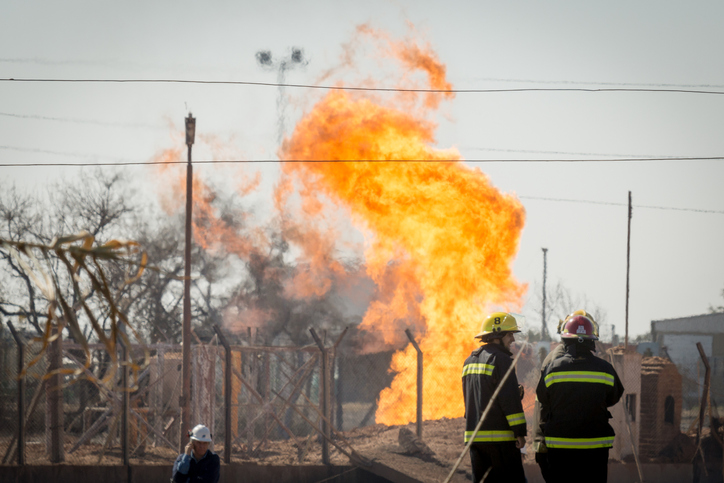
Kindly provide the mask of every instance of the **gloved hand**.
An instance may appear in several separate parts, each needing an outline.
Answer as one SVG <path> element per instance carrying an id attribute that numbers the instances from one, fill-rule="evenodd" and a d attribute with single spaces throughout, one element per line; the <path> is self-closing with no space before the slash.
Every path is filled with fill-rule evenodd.
<path id="1" fill-rule="evenodd" d="M 533 444 L 533 448 L 536 453 L 536 455 L 538 454 L 547 453 L 547 447 L 544 441 L 534 441 Z"/>

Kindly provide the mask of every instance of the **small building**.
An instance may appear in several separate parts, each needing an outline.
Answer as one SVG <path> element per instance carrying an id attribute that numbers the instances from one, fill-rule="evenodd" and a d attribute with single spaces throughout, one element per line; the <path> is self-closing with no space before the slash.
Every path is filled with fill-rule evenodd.
<path id="1" fill-rule="evenodd" d="M 686 409 L 697 408 L 705 373 L 705 369 L 696 345 L 700 342 L 709 362 L 711 369 L 711 394 L 724 394 L 724 325 L 724 313 L 708 314 L 664 320 L 655 320 L 651 322 L 651 329 L 652 339 L 661 349 L 660 355 L 668 358 L 676 365 L 683 379 L 683 401 Z"/>
<path id="2" fill-rule="evenodd" d="M 686 363 L 699 360 L 700 356 L 696 347 L 697 342 L 701 342 L 707 357 L 724 357 L 724 313 L 714 313 L 701 315 L 652 321 L 651 326 L 652 341 L 658 343 L 660 347 L 665 347 L 668 356 L 675 364 Z"/>

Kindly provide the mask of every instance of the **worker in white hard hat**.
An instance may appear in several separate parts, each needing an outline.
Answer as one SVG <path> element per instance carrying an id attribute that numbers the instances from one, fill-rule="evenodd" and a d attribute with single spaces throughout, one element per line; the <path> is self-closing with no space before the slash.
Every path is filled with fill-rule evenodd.
<path id="1" fill-rule="evenodd" d="M 172 482 L 181 483 L 199 482 L 206 483 L 218 483 L 220 475 L 220 458 L 209 448 L 212 442 L 212 436 L 209 428 L 200 423 L 189 432 L 189 442 L 185 448 L 185 452 L 177 457 L 173 467 Z"/>

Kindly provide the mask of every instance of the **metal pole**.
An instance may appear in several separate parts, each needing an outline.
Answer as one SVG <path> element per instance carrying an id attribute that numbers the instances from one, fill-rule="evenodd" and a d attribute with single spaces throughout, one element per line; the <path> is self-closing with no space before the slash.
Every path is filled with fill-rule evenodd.
<path id="1" fill-rule="evenodd" d="M 625 320 L 625 331 L 624 350 L 628 351 L 628 341 L 629 301 L 629 283 L 630 261 L 630 240 L 631 230 L 632 208 L 632 203 L 631 190 L 628 193 L 628 224 L 627 247 L 627 260 L 626 283 L 626 297 Z"/>
<path id="2" fill-rule="evenodd" d="M 231 348 L 227 340 L 217 325 L 212 326 L 225 350 L 225 370 L 224 387 L 225 421 L 224 457 L 224 462 L 230 465 L 231 459 L 231 408 L 232 374 L 232 359 Z"/>
<path id="3" fill-rule="evenodd" d="M 51 328 L 52 333 L 56 334 L 57 338 L 49 344 L 49 371 L 52 375 L 46 385 L 46 403 L 49 410 L 48 426 L 49 434 L 49 450 L 51 463 L 60 463 L 64 461 L 64 450 L 63 446 L 64 438 L 63 428 L 64 424 L 63 417 L 63 377 L 59 372 L 62 368 L 62 332 L 56 325 Z"/>
<path id="4" fill-rule="evenodd" d="M 179 445 L 179 452 L 183 453 L 184 448 L 190 427 L 190 368 L 191 356 L 190 352 L 191 330 L 191 305 L 190 294 L 191 282 L 190 278 L 191 264 L 192 220 L 193 192 L 193 173 L 191 153 L 195 135 L 195 118 L 190 114 L 185 120 L 186 132 L 186 142 L 188 150 L 187 176 L 186 183 L 186 210 L 185 243 L 184 291 L 182 337 L 182 394 L 180 398 L 181 414 Z"/>
<path id="5" fill-rule="evenodd" d="M 323 343 L 312 327 L 310 331 L 322 354 L 322 363 L 320 379 L 322 407 L 322 414 L 324 415 L 322 423 L 322 431 L 324 438 L 322 441 L 322 456 L 323 464 L 327 465 L 330 464 L 329 453 L 329 445 L 328 440 L 330 439 L 329 416 L 329 395 L 328 372 L 328 353 Z"/>
<path id="6" fill-rule="evenodd" d="M 542 248 L 543 254 L 543 278 L 542 307 L 542 316 L 541 339 L 542 341 L 546 341 L 550 340 L 546 324 L 546 288 L 547 266 L 547 248 Z"/>
<path id="7" fill-rule="evenodd" d="M 343 394 L 342 389 L 342 358 L 337 363 L 337 348 L 348 330 L 346 326 L 343 332 L 342 332 L 333 346 L 331 363 L 332 367 L 331 372 L 331 380 L 334 384 L 334 399 L 336 406 L 336 425 L 338 430 L 341 431 L 343 426 L 343 406 L 341 398 Z M 336 362 L 339 368 L 339 377 L 335 380 L 335 370 L 334 368 Z M 332 410 L 330 407 L 330 414 Z"/>
<path id="8" fill-rule="evenodd" d="M 25 463 L 25 397 L 26 375 L 21 376 L 24 368 L 25 350 L 25 342 L 23 337 L 16 330 L 9 320 L 7 324 L 18 346 L 18 417 L 19 423 L 17 441 L 17 447 L 18 465 L 23 466 Z"/>
<path id="9" fill-rule="evenodd" d="M 701 450 L 699 446 L 709 395 L 710 379 L 710 375 L 711 371 L 708 359 L 701 343 L 697 341 L 696 346 L 698 350 L 705 369 L 704 382 L 702 392 L 702 397 L 700 405 L 698 426 L 696 440 L 697 450 Z"/>
<path id="10" fill-rule="evenodd" d="M 422 439 L 423 435 L 422 427 L 423 419 L 423 411 L 422 413 L 423 405 L 423 354 L 419 346 L 413 337 L 409 329 L 406 329 L 405 332 L 413 346 L 417 352 L 417 390 L 416 425 L 417 437 Z"/>
<path id="11" fill-rule="evenodd" d="M 120 340 L 122 364 L 121 379 L 122 401 L 121 424 L 121 440 L 122 466 L 129 466 L 129 423 L 130 401 L 128 365 L 129 355 L 129 349 L 122 340 Z"/>

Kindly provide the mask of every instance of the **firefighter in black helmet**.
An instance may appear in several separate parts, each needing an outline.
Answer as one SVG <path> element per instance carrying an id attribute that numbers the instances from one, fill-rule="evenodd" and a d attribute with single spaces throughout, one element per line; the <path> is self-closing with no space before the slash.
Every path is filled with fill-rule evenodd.
<path id="1" fill-rule="evenodd" d="M 490 315 L 483 321 L 481 332 L 474 337 L 481 339 L 482 345 L 467 358 L 464 364 L 462 376 L 466 423 L 465 442 L 473 441 L 470 450 L 471 463 L 474 483 L 478 483 L 485 477 L 485 483 L 502 482 L 513 483 L 526 482 L 520 449 L 524 447 L 527 430 L 517 379 L 514 370 L 507 378 L 476 435 L 474 431 L 493 394 L 512 364 L 510 347 L 514 340 L 514 334 L 520 331 L 515 315 L 498 312 Z"/>
<path id="2" fill-rule="evenodd" d="M 612 364 L 594 355 L 596 337 L 592 321 L 584 315 L 575 315 L 567 320 L 561 334 L 561 338 L 565 345 L 565 354 L 549 363 L 542 371 L 536 394 L 541 406 L 541 422 L 547 450 L 547 460 L 552 481 L 564 483 L 585 481 L 589 483 L 605 483 L 607 479 L 608 454 L 614 440 L 614 431 L 608 421 L 611 416 L 607 408 L 616 404 L 625 390 Z"/>

